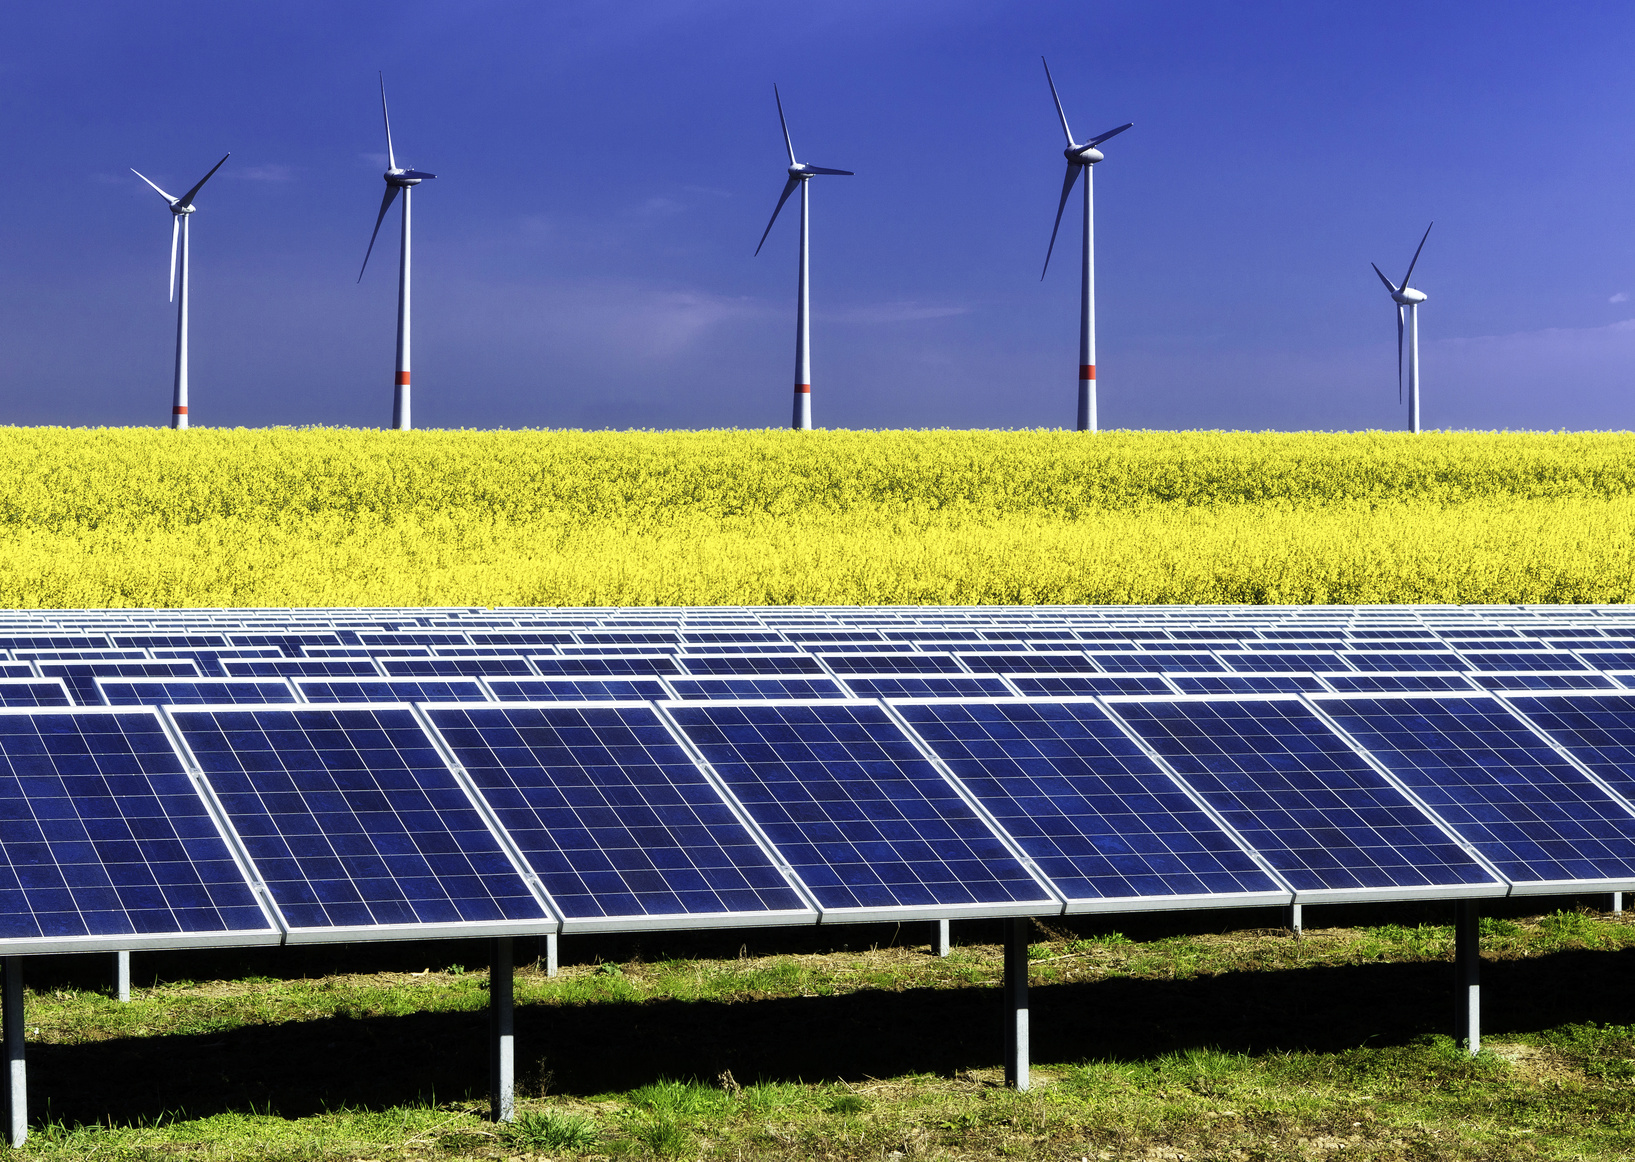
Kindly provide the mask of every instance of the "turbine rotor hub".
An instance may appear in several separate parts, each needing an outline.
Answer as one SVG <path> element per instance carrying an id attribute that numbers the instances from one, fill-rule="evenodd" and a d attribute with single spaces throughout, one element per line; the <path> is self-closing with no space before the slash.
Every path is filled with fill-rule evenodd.
<path id="1" fill-rule="evenodd" d="M 794 163 L 789 166 L 787 172 L 793 177 L 804 179 L 808 178 L 813 175 L 809 167 L 802 163 Z"/>
<path id="2" fill-rule="evenodd" d="M 186 206 L 173 205 L 170 207 L 173 215 L 186 215 L 194 213 L 197 208 L 190 204 Z"/>

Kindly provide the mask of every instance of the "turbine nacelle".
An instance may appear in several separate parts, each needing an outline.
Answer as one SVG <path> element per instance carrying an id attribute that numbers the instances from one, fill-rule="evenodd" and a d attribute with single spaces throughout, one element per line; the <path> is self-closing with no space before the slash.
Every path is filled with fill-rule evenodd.
<path id="1" fill-rule="evenodd" d="M 423 180 L 435 178 L 435 174 L 410 169 L 390 168 L 383 175 L 384 180 L 389 184 L 400 188 L 405 188 L 417 185 Z"/>
<path id="2" fill-rule="evenodd" d="M 169 207 L 173 215 L 182 215 L 195 213 L 196 208 L 193 204 L 183 205 L 173 202 Z"/>
<path id="3" fill-rule="evenodd" d="M 1083 165 L 1093 165 L 1104 160 L 1106 156 L 1093 145 L 1073 145 L 1064 150 L 1064 154 L 1070 164 Z"/>
<path id="4" fill-rule="evenodd" d="M 1406 306 L 1419 304 L 1427 300 L 1428 296 L 1416 289 L 1405 287 L 1393 293 L 1392 298 L 1400 305 Z"/>

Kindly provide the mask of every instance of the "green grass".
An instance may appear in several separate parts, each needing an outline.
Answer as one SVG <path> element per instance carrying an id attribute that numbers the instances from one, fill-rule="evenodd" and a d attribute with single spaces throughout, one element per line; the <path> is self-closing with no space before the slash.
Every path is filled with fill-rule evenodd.
<path id="1" fill-rule="evenodd" d="M 42 968 L 27 1001 L 35 1123 L 25 1155 L 53 1159 L 452 1159 L 456 1158 L 965 1159 L 1617 1159 L 1635 1154 L 1635 999 L 1627 985 L 1635 923 L 1585 910 L 1483 919 L 1484 982 L 1492 1012 L 1480 1056 L 1464 1055 L 1447 1036 L 1452 931 L 1421 908 L 1410 923 L 1308 928 L 1299 941 L 1275 928 L 1209 930 L 1188 919 L 1131 919 L 1122 932 L 1051 920 L 1030 945 L 1036 1044 L 1050 1051 L 1027 1094 L 1003 1088 L 996 1055 L 998 946 L 964 942 L 940 960 L 887 926 L 898 944 L 717 957 L 712 945 L 672 944 L 672 954 L 645 961 L 635 946 L 605 945 L 600 961 L 569 966 L 553 979 L 526 965 L 518 973 L 519 1117 L 507 1127 L 488 1122 L 482 1062 L 486 972 L 453 964 L 420 972 L 357 972 L 294 980 L 268 975 L 155 983 L 121 1006 L 66 972 L 55 980 Z M 382 1095 L 367 1095 L 362 1074 L 401 1066 Z M 447 1078 L 448 1092 L 405 1093 L 420 1074 Z M 806 1059 L 801 1043 L 827 1038 L 838 1048 Z M 318 1074 L 316 1100 L 302 1097 L 300 1073 Z M 102 1089 L 103 1070 L 125 1080 Z M 259 1099 L 233 1088 L 267 1086 Z"/>

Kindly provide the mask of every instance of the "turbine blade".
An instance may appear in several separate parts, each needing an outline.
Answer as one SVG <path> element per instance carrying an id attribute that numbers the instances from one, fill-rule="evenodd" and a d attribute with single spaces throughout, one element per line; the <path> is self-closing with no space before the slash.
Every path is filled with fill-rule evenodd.
<path id="1" fill-rule="evenodd" d="M 358 277 L 358 282 L 360 282 L 375 243 L 383 219 L 396 197 L 400 187 L 393 184 L 388 184 L 379 212 L 366 255 Z"/>
<path id="2" fill-rule="evenodd" d="M 781 98 L 775 83 L 774 88 L 776 101 L 783 133 L 785 139 L 790 165 L 797 164 L 793 150 L 785 116 L 781 106 Z"/>
<path id="3" fill-rule="evenodd" d="M 783 190 L 766 229 L 755 251 L 755 256 L 759 253 L 775 221 L 783 206 L 793 192 L 800 184 L 800 178 L 791 176 Z"/>
<path id="4" fill-rule="evenodd" d="M 1041 60 L 1044 65 L 1047 77 L 1066 139 L 1069 146 L 1076 144 L 1069 128 L 1058 94 L 1048 67 L 1048 63 L 1042 55 Z"/>
<path id="5" fill-rule="evenodd" d="M 178 244 L 181 221 L 181 215 L 173 215 L 173 236 L 170 260 L 170 273 L 168 286 L 170 293 L 170 301 L 174 302 L 178 249 Z"/>
<path id="6" fill-rule="evenodd" d="M 1071 193 L 1082 166 L 1069 162 L 1062 190 L 1061 198 L 1044 267 L 1041 274 L 1041 282 L 1045 276 L 1053 249 L 1066 203 Z"/>
<path id="7" fill-rule="evenodd" d="M 175 203 L 180 206 L 190 206 L 193 199 L 204 185 L 230 156 L 229 152 L 193 187 Z"/>
<path id="8" fill-rule="evenodd" d="M 1396 294 L 1399 288 L 1390 281 L 1380 270 L 1376 265 L 1371 263 L 1371 265 L 1382 282 L 1392 294 Z"/>
<path id="9" fill-rule="evenodd" d="M 411 178 L 424 180 L 436 178 L 437 174 L 412 169 L 404 170 L 401 176 L 407 178 Z"/>
<path id="10" fill-rule="evenodd" d="M 817 174 L 821 174 L 845 176 L 855 176 L 854 172 L 814 166 L 809 165 L 804 167 L 807 172 Z"/>
<path id="11" fill-rule="evenodd" d="M 379 73 L 383 115 L 388 147 L 389 168 L 396 170 L 395 158 L 390 129 L 389 116 L 384 88 L 383 73 Z"/>
<path id="12" fill-rule="evenodd" d="M 1407 273 L 1405 276 L 1402 286 L 1407 287 L 1413 271 L 1424 245 L 1430 231 L 1431 226 L 1434 226 L 1434 220 L 1428 227 L 1416 251 Z"/>
<path id="13" fill-rule="evenodd" d="M 131 171 L 158 193 L 171 205 L 175 205 L 177 200 L 133 168 L 132 167 Z"/>
<path id="14" fill-rule="evenodd" d="M 1095 146 L 1133 127 L 1134 123 L 1131 122 L 1105 132 L 1091 139 L 1087 144 L 1090 146 Z"/>
<path id="15" fill-rule="evenodd" d="M 1397 308 L 1399 371 L 1399 405 L 1402 401 L 1403 381 L 1404 324 L 1404 308 L 1399 304 Z"/>

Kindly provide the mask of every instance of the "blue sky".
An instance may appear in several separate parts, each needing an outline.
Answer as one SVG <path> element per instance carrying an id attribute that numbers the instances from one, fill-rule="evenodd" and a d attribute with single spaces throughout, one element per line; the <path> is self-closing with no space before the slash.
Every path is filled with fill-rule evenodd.
<path id="1" fill-rule="evenodd" d="M 386 71 L 399 160 L 440 174 L 416 194 L 415 422 L 422 427 L 764 427 L 787 423 L 792 373 L 797 216 L 785 211 L 759 257 L 750 257 L 785 177 L 771 83 L 780 84 L 800 159 L 858 173 L 813 185 L 813 402 L 818 427 L 1070 427 L 1076 391 L 1076 224 L 1044 283 L 1038 278 L 1062 177 L 1061 139 L 1038 58 L 1046 52 L 1079 136 L 1134 120 L 1097 168 L 1098 361 L 1105 428 L 1399 428 L 1393 307 L 1367 264 L 1400 276 L 1426 223 L 1437 221 L 1418 271 L 1427 427 L 1631 428 L 1635 414 L 1635 7 L 1624 4 L 996 3 L 466 3 L 198 5 L 172 14 L 147 4 L 13 5 L 0 14 L 0 95 L 9 178 L 0 215 L 0 423 L 161 424 L 168 421 L 174 321 L 165 295 L 170 215 L 128 166 L 179 193 L 231 149 L 194 216 L 192 421 L 202 426 L 390 423 L 396 245 L 378 251 L 361 286 L 355 280 L 383 186 L 376 69 Z"/>

